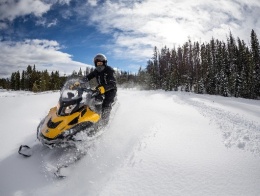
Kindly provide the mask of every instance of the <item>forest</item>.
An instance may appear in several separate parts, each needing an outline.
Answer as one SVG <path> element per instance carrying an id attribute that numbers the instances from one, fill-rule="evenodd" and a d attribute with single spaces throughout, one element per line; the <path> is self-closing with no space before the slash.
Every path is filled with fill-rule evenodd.
<path id="1" fill-rule="evenodd" d="M 145 85 L 147 89 L 162 89 L 168 91 L 179 90 L 198 93 L 202 93 L 226 96 L 239 97 L 255 99 L 260 99 L 260 48 L 256 33 L 252 29 L 250 40 L 250 47 L 242 40 L 237 37 L 237 41 L 230 32 L 226 42 L 220 41 L 216 39 L 212 38 L 209 43 L 203 43 L 187 41 L 183 46 L 171 49 L 165 47 L 159 50 L 155 46 L 153 56 L 148 62 L 146 68 L 138 72 L 139 83 Z"/>
<path id="2" fill-rule="evenodd" d="M 155 45 L 152 58 L 148 60 L 146 65 L 140 67 L 138 73 L 132 73 L 125 71 L 116 71 L 117 82 L 120 87 L 140 87 L 146 90 L 154 90 L 161 89 L 167 91 L 182 91 L 193 92 L 203 94 L 207 94 L 255 99 L 260 99 L 260 47 L 256 32 L 252 30 L 250 36 L 250 42 L 249 47 L 245 42 L 239 38 L 235 39 L 230 31 L 226 41 L 221 41 L 212 37 L 209 43 L 205 43 L 193 42 L 189 40 L 182 45 L 171 49 L 166 46 L 159 50 Z M 58 71 L 49 73 L 47 70 L 43 71 L 37 71 L 35 65 L 28 65 L 26 70 L 21 73 L 19 71 L 12 73 L 10 78 L 6 78 L 0 79 L 0 87 L 5 89 L 18 90 L 25 90 L 37 92 L 52 90 L 59 90 L 66 79 L 67 76 L 61 76 Z M 84 76 L 94 69 L 87 66 L 85 70 L 74 71 L 72 75 Z"/>

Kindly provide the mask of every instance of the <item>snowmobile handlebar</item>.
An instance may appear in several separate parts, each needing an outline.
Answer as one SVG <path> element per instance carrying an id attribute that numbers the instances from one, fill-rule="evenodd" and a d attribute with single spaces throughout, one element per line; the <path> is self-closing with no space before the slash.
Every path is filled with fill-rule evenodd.
<path id="1" fill-rule="evenodd" d="M 91 94 L 91 98 L 95 97 L 101 93 L 95 89 L 88 88 L 84 87 L 78 87 L 77 89 L 79 97 L 80 96 L 82 96 L 83 92 L 86 92 Z"/>

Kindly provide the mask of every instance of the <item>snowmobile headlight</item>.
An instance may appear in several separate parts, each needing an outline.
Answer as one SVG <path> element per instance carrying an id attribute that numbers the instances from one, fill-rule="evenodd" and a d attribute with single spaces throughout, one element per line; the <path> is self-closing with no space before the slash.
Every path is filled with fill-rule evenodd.
<path id="1" fill-rule="evenodd" d="M 78 105 L 76 104 L 68 106 L 67 106 L 64 111 L 65 114 L 69 114 L 73 111 L 72 110 Z"/>
<path id="2" fill-rule="evenodd" d="M 68 136 L 74 135 L 76 131 L 77 130 L 71 129 L 65 131 L 61 134 L 63 138 L 66 138 Z"/>

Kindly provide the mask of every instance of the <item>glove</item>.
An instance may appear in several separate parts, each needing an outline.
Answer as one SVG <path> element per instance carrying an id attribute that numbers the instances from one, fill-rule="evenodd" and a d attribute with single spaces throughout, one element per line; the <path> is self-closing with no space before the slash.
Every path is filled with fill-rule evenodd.
<path id="1" fill-rule="evenodd" d="M 79 82 L 75 82 L 74 84 L 70 86 L 70 90 L 72 90 L 80 86 L 80 83 Z"/>
<path id="2" fill-rule="evenodd" d="M 102 86 L 100 86 L 97 88 L 100 92 L 100 94 L 104 94 L 105 92 L 105 88 Z"/>
<path id="3" fill-rule="evenodd" d="M 105 92 L 105 90 L 103 86 L 101 86 L 97 87 L 94 91 L 93 89 L 92 96 L 93 97 L 95 97 L 101 94 L 104 94 Z"/>

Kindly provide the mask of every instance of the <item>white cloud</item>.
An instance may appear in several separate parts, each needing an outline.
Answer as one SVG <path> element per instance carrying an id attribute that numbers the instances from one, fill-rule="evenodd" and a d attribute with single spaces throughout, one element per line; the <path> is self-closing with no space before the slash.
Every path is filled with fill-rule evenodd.
<path id="1" fill-rule="evenodd" d="M 98 2 L 98 0 L 87 0 L 87 3 L 92 6 L 94 7 L 97 6 Z"/>
<path id="2" fill-rule="evenodd" d="M 194 41 L 208 41 L 213 37 L 217 39 L 226 41 L 230 30 L 235 37 L 239 37 L 247 41 L 253 28 L 258 34 L 260 31 L 260 1 L 256 0 L 249 1 L 245 0 L 220 0 L 216 1 L 200 0 L 195 1 L 191 0 L 147 0 L 145 1 L 107 1 L 103 5 L 103 7 L 99 6 L 99 12 L 94 12 L 91 18 L 92 24 L 96 26 L 102 33 L 112 33 L 114 36 L 113 44 L 110 45 L 111 49 L 118 57 L 133 58 L 150 58 L 153 51 L 152 48 L 155 46 L 161 47 L 165 45 L 169 47 L 181 45 L 190 38 Z"/>
<path id="3" fill-rule="evenodd" d="M 58 3 L 62 5 L 64 4 L 68 4 L 72 1 L 70 0 L 43 0 L 44 2 L 54 4 Z"/>
<path id="4" fill-rule="evenodd" d="M 40 25 L 45 27 L 49 27 L 47 28 L 54 26 L 56 26 L 58 22 L 58 20 L 56 18 L 51 21 L 52 22 L 47 22 L 47 19 L 45 18 L 40 18 L 37 22 L 36 20 L 36 25 Z"/>
<path id="5" fill-rule="evenodd" d="M 72 60 L 72 56 L 66 53 L 61 52 L 59 43 L 55 41 L 47 40 L 41 40 L 35 39 L 33 40 L 26 40 L 22 42 L 12 42 L 8 41 L 0 42 L 0 49 L 1 69 L 0 73 L 1 77 L 10 77 L 11 73 L 13 72 L 25 70 L 28 65 L 36 65 L 37 70 L 44 70 L 48 69 L 48 71 L 58 71 L 62 74 L 71 74 L 73 70 L 79 71 L 80 67 L 83 69 L 87 66 L 91 66 L 78 62 Z"/>
<path id="6" fill-rule="evenodd" d="M 47 4 L 39 0 L 17 0 L 19 1 L 13 0 L 5 0 L 1 2 L 0 11 L 0 19 L 3 20 L 8 20 L 12 21 L 13 20 L 17 17 L 22 16 L 29 14 L 33 14 L 38 17 L 45 13 L 49 10 L 51 5 L 49 4 Z"/>
<path id="7" fill-rule="evenodd" d="M 225 41 L 230 30 L 234 36 L 243 39 L 248 43 L 251 30 L 254 29 L 256 33 L 260 33 L 260 1 L 258 0 L 196 0 L 144 0 L 146 1 L 134 0 L 129 1 L 123 0 L 104 1 L 96 0 L 86 0 L 81 4 L 77 5 L 76 8 L 67 9 L 62 11 L 63 17 L 69 20 L 74 13 L 77 13 L 77 17 L 84 17 L 88 24 L 92 24 L 101 32 L 112 36 L 112 40 L 108 40 L 109 45 L 102 46 L 107 48 L 111 55 L 117 58 L 134 60 L 136 62 L 147 61 L 152 55 L 154 46 L 161 47 L 166 46 L 170 47 L 182 45 L 189 37 L 193 41 L 209 41 L 212 37 Z M 17 70 L 18 66 L 23 68 L 29 64 L 35 64 L 43 69 L 48 65 L 55 70 L 63 70 L 69 73 L 77 67 L 69 70 L 71 62 L 72 68 L 83 64 L 78 62 L 74 62 L 69 54 L 62 53 L 57 42 L 45 40 L 29 40 L 22 42 L 0 42 L 0 58 L 4 65 L 1 69 L 0 73 L 9 73 Z M 36 24 L 49 27 L 57 24 L 57 19 L 50 21 L 41 17 L 44 13 L 48 12 L 53 4 L 57 3 L 62 4 L 69 4 L 72 0 L 0 0 L 0 29 L 8 28 L 6 21 L 11 21 L 17 17 L 29 14 L 33 14 L 38 17 Z M 60 65 L 65 65 L 64 68 Z"/>

